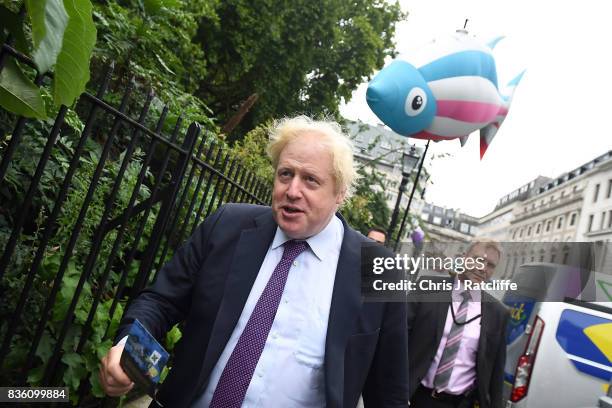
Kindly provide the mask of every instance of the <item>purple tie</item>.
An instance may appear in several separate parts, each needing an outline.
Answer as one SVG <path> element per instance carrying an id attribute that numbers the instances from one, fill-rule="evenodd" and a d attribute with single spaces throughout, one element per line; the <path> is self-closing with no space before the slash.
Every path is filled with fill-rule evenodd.
<path id="1" fill-rule="evenodd" d="M 241 406 L 255 369 L 264 347 L 278 308 L 291 265 L 294 261 L 308 246 L 306 242 L 292 240 L 285 243 L 283 255 L 273 272 L 254 309 L 231 355 L 224 368 L 213 395 L 209 408 L 237 408 Z"/>

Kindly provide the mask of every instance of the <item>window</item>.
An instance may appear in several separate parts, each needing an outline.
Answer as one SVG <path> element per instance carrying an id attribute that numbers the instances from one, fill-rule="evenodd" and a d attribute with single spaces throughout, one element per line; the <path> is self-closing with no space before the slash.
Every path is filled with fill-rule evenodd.
<path id="1" fill-rule="evenodd" d="M 530 225 L 527 230 L 527 237 L 531 236 L 532 227 Z"/>
<path id="2" fill-rule="evenodd" d="M 608 182 L 608 186 L 607 191 L 606 198 L 610 198 L 612 193 L 612 179 L 609 179 Z"/>
<path id="3" fill-rule="evenodd" d="M 522 227 L 519 231 L 519 238 L 522 238 L 523 234 L 523 229 Z"/>
<path id="4" fill-rule="evenodd" d="M 608 223 L 607 227 L 608 229 L 612 228 L 612 210 L 609 210 L 608 213 Z"/>
<path id="5" fill-rule="evenodd" d="M 590 216 L 589 214 L 589 219 L 587 228 L 587 232 L 591 232 L 592 231 L 592 227 L 594 216 L 592 213 Z"/>
<path id="6" fill-rule="evenodd" d="M 460 225 L 460 231 L 464 233 L 469 233 L 469 225 L 465 223 L 462 222 Z"/>
<path id="7" fill-rule="evenodd" d="M 433 219 L 433 223 L 435 224 L 439 224 L 437 225 L 441 224 L 441 217 L 437 216 L 434 216 Z"/>
<path id="8" fill-rule="evenodd" d="M 599 183 L 595 185 L 595 189 L 593 198 L 593 202 L 595 202 L 597 201 L 600 187 L 600 185 Z"/>
<path id="9" fill-rule="evenodd" d="M 537 224 L 536 229 L 535 235 L 536 233 L 536 235 L 540 233 L 541 229 L 541 224 Z"/>
<path id="10" fill-rule="evenodd" d="M 574 214 L 571 214 L 569 225 L 572 226 L 576 225 L 575 224 L 577 214 L 576 213 L 572 213 Z"/>
<path id="11" fill-rule="evenodd" d="M 429 215 L 429 214 L 422 212 L 421 214 L 421 218 L 426 221 L 428 221 Z"/>
<path id="12" fill-rule="evenodd" d="M 552 225 L 552 221 L 550 220 L 548 220 L 546 224 L 546 228 L 545 231 L 548 232 L 550 231 Z"/>
<path id="13" fill-rule="evenodd" d="M 561 229 L 563 225 L 564 217 L 559 217 L 557 223 L 557 229 Z"/>
<path id="14" fill-rule="evenodd" d="M 517 233 L 518 230 L 514 230 L 512 237 L 513 240 L 516 239 Z"/>
<path id="15" fill-rule="evenodd" d="M 600 229 L 604 229 L 605 221 L 606 212 L 604 212 L 606 211 L 602 212 L 601 216 Z"/>

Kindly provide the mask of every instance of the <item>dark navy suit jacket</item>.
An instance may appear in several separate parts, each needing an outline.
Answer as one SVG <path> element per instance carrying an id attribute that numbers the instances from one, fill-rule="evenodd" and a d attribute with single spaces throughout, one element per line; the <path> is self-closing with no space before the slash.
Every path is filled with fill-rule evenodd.
<path id="1" fill-rule="evenodd" d="M 206 219 L 160 272 L 155 282 L 138 296 L 125 313 L 118 332 L 117 340 L 125 336 L 133 319 L 138 318 L 158 340 L 175 324 L 184 321 L 183 337 L 176 346 L 173 367 L 155 398 L 167 407 L 189 407 L 205 388 L 211 372 L 233 331 L 277 228 L 270 207 L 240 204 L 228 204 Z M 367 407 L 406 407 L 408 399 L 406 304 L 399 303 L 364 302 L 360 290 L 360 247 L 367 239 L 349 227 L 342 218 L 345 231 L 340 253 L 334 286 L 326 340 L 325 367 L 326 406 L 332 408 L 355 407 L 362 391 Z M 381 256 L 392 256 L 391 252 L 379 245 Z"/>

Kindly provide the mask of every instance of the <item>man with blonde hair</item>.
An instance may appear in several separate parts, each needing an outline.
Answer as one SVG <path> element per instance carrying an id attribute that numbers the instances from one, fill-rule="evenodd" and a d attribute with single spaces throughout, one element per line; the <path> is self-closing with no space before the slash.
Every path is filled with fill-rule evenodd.
<path id="1" fill-rule="evenodd" d="M 336 123 L 299 116 L 277 122 L 272 131 L 268 149 L 275 171 L 271 207 L 228 203 L 205 220 L 188 241 L 163 268 L 155 282 L 141 293 L 126 312 L 119 329 L 116 344 L 102 360 L 100 378 L 107 395 L 123 395 L 133 385 L 119 365 L 123 340 L 133 320 L 138 319 L 159 340 L 176 323 L 185 321 L 183 336 L 176 348 L 173 367 L 151 406 L 231 408 L 236 407 L 355 407 L 362 391 L 367 407 L 406 407 L 408 398 L 406 305 L 401 303 L 364 303 L 360 292 L 361 244 L 369 241 L 350 227 L 336 211 L 351 192 L 356 175 L 350 142 Z M 377 245 L 380 256 L 393 256 L 387 249 Z"/>
<path id="2" fill-rule="evenodd" d="M 430 278 L 434 281 L 453 281 L 452 290 L 429 294 L 421 294 L 415 302 L 408 302 L 409 365 L 410 369 L 409 382 L 411 408 L 472 408 L 476 400 L 481 408 L 501 408 L 503 404 L 502 398 L 503 378 L 506 350 L 506 328 L 510 313 L 502 304 L 485 291 L 475 290 L 466 290 L 462 282 L 469 280 L 476 283 L 484 282 L 491 278 L 500 260 L 502 253 L 499 243 L 488 238 L 474 238 L 465 254 L 465 270 L 460 273 L 452 273 L 450 278 Z"/>

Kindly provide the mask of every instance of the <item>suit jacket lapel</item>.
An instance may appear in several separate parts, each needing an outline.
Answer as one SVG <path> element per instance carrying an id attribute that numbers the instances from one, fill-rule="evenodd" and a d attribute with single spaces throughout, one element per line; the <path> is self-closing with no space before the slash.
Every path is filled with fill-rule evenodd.
<path id="1" fill-rule="evenodd" d="M 487 329 L 491 322 L 491 299 L 487 299 L 488 294 L 483 291 L 481 301 L 481 316 L 480 323 L 481 323 L 479 340 L 478 344 L 477 361 L 477 373 L 482 372 L 487 359 L 486 352 L 486 337 Z"/>
<path id="2" fill-rule="evenodd" d="M 227 279 L 223 296 L 211 334 L 200 376 L 198 390 L 202 389 L 233 331 L 242 311 L 270 244 L 274 236 L 277 226 L 270 212 L 255 219 L 255 228 L 243 230 L 239 239 Z"/>
<path id="3" fill-rule="evenodd" d="M 338 262 L 335 279 L 326 338 L 325 363 L 326 398 L 328 407 L 341 407 L 343 398 L 345 345 L 357 318 L 361 302 L 360 282 L 361 248 L 357 233 L 350 229 L 342 217 L 340 217 L 344 226 L 344 236 Z"/>

